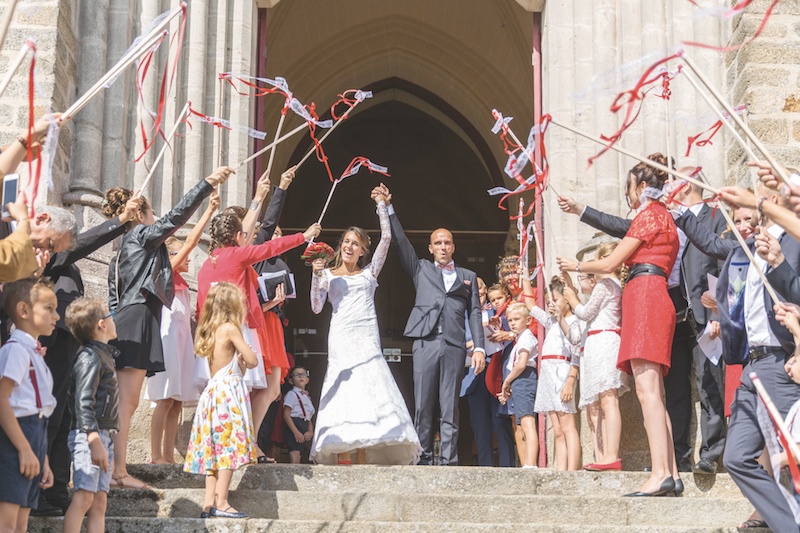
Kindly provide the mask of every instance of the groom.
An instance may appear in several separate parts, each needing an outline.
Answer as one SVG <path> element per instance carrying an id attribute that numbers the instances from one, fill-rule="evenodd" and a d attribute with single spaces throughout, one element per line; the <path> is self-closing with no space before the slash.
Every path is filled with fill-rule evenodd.
<path id="1" fill-rule="evenodd" d="M 415 427 L 423 450 L 419 465 L 433 465 L 433 439 L 435 431 L 435 417 L 437 401 L 441 418 L 440 436 L 441 440 L 440 465 L 454 465 L 458 463 L 457 445 L 459 416 L 458 407 L 461 382 L 466 354 L 465 317 L 467 317 L 474 342 L 473 363 L 476 375 L 484 370 L 485 362 L 484 340 L 479 301 L 477 278 L 475 273 L 455 265 L 452 259 L 455 248 L 451 232 L 441 227 L 431 234 L 429 248 L 434 261 L 419 259 L 405 234 L 390 202 L 391 198 L 388 188 L 382 184 L 373 190 L 373 196 L 380 194 L 385 195 L 389 211 L 392 235 L 399 248 L 400 259 L 404 269 L 413 280 L 416 291 L 416 300 L 403 335 L 414 339 L 413 352 L 415 407 Z"/>

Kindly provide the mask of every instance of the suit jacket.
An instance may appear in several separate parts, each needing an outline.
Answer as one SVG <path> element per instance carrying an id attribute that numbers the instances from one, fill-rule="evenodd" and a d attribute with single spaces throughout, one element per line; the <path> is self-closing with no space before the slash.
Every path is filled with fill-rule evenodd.
<path id="1" fill-rule="evenodd" d="M 746 362 L 742 350 L 747 348 L 746 330 L 740 330 L 731 319 L 728 299 L 729 271 L 732 262 L 747 263 L 746 270 L 749 270 L 750 266 L 746 255 L 736 241 L 735 246 L 730 252 L 720 273 L 716 294 L 724 351 L 730 362 Z M 785 259 L 778 267 L 769 270 L 766 275 L 769 282 L 780 296 L 793 303 L 800 302 L 800 279 L 797 273 L 800 269 L 800 243 L 785 233 L 779 239 Z M 782 347 L 789 353 L 794 352 L 794 342 L 791 333 L 777 321 L 773 307 L 774 303 L 767 290 L 763 291 L 764 304 L 767 311 L 770 327 L 779 340 Z M 746 243 L 755 255 L 755 241 L 751 238 Z"/>
<path id="2" fill-rule="evenodd" d="M 390 216 L 392 235 L 398 246 L 401 264 L 414 283 L 416 294 L 415 305 L 411 312 L 404 332 L 405 336 L 416 339 L 427 337 L 436 330 L 437 326 L 441 323 L 444 340 L 453 346 L 466 347 L 466 329 L 464 317 L 467 316 L 475 348 L 484 349 L 484 342 L 477 281 L 477 276 L 473 271 L 455 266 L 456 280 L 448 292 L 445 288 L 441 270 L 430 260 L 418 258 L 396 215 L 393 212 Z"/>

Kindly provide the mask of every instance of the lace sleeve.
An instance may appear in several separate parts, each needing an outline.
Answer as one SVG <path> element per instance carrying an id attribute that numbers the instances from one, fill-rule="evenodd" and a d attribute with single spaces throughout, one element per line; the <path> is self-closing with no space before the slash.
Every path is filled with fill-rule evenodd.
<path id="1" fill-rule="evenodd" d="M 579 348 L 583 343 L 583 334 L 586 327 L 586 323 L 582 320 L 576 320 L 570 325 L 569 330 L 566 336 L 570 344 L 577 348 Z"/>
<path id="2" fill-rule="evenodd" d="M 381 231 L 381 237 L 375 251 L 370 265 L 370 269 L 373 277 L 377 279 L 385 262 L 391 242 L 391 228 L 389 219 L 388 210 L 384 202 L 380 202 L 377 206 Z"/>
<path id="3" fill-rule="evenodd" d="M 610 296 L 610 292 L 605 282 L 601 280 L 595 287 L 587 303 L 579 305 L 573 311 L 576 317 L 585 322 L 590 322 L 596 318 Z"/>
<path id="4" fill-rule="evenodd" d="M 550 327 L 555 319 L 554 317 L 544 310 L 537 306 L 533 306 L 530 312 L 534 319 L 542 325 L 546 329 Z"/>
<path id="5" fill-rule="evenodd" d="M 312 280 L 310 297 L 312 310 L 315 314 L 319 314 L 322 310 L 327 298 L 328 280 L 327 271 L 324 270 L 317 273 L 312 274 Z"/>

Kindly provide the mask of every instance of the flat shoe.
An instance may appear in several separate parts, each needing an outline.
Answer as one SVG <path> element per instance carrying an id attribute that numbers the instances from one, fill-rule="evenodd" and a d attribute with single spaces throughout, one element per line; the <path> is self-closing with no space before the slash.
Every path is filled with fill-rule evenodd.
<path id="1" fill-rule="evenodd" d="M 750 519 L 736 526 L 738 529 L 761 528 L 767 528 L 768 526 L 766 522 L 762 520 L 756 519 Z"/>
<path id="2" fill-rule="evenodd" d="M 664 480 L 660 486 L 659 489 L 653 492 L 648 492 L 638 491 L 633 493 L 625 494 L 624 497 L 662 497 L 674 493 L 675 489 L 675 482 L 672 477 L 669 477 Z"/>
<path id="3" fill-rule="evenodd" d="M 235 512 L 230 512 L 231 507 L 223 511 L 212 507 L 209 512 L 210 517 L 223 518 L 239 519 L 243 519 L 248 518 L 248 515 L 242 512 L 237 511 Z"/>
<path id="4" fill-rule="evenodd" d="M 200 515 L 200 519 L 204 519 L 213 518 L 213 516 L 209 513 L 211 512 L 202 511 Z"/>
<path id="5" fill-rule="evenodd" d="M 622 470 L 622 463 L 620 459 L 616 461 L 611 463 L 601 464 L 592 464 L 594 471 L 618 471 Z"/>

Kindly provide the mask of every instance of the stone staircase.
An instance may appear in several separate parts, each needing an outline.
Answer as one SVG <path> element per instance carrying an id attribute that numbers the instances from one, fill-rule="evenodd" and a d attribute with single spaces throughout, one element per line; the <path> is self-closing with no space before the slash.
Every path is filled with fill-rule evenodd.
<path id="1" fill-rule="evenodd" d="M 106 531 L 123 533 L 166 532 L 194 532 L 349 533 L 463 533 L 468 532 L 517 533 L 530 532 L 553 533 L 581 532 L 598 533 L 734 533 L 736 524 L 747 518 L 753 509 L 727 475 L 705 476 L 683 475 L 686 491 L 682 498 L 621 498 L 622 494 L 635 490 L 648 474 L 636 472 L 600 473 L 466 467 L 393 467 L 359 466 L 256 465 L 234 472 L 230 502 L 253 518 L 247 520 L 199 519 L 204 494 L 202 477 L 183 473 L 178 466 L 135 465 L 129 472 L 157 488 L 153 490 L 113 489 L 109 497 Z M 61 532 L 61 518 L 31 518 L 30 532 Z M 768 530 L 747 530 L 754 533 Z"/>

